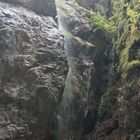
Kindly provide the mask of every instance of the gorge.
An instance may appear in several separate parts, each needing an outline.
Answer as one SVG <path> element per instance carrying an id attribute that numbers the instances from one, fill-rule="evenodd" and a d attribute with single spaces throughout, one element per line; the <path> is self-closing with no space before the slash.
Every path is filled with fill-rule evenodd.
<path id="1" fill-rule="evenodd" d="M 140 0 L 135 0 L 128 1 L 126 0 L 48 0 L 0 0 L 0 93 L 0 140 L 140 140 L 140 48 Z"/>

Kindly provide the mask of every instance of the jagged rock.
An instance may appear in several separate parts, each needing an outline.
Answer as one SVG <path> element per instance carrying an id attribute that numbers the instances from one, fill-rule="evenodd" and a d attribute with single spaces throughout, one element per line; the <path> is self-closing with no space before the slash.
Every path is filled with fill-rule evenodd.
<path id="1" fill-rule="evenodd" d="M 130 68 L 127 74 L 118 70 L 122 52 L 125 48 L 120 47 L 117 52 L 120 56 L 116 60 L 116 55 L 112 49 L 113 44 L 116 39 L 108 39 L 106 35 L 100 30 L 94 30 L 90 21 L 91 7 L 95 12 L 99 12 L 108 18 L 112 13 L 112 5 L 110 0 L 65 0 L 64 5 L 62 0 L 59 5 L 58 12 L 59 23 L 65 37 L 65 47 L 69 64 L 69 71 L 66 83 L 65 91 L 61 99 L 64 87 L 65 77 L 67 70 L 67 63 L 64 51 L 64 42 L 63 37 L 53 19 L 56 15 L 55 5 L 53 0 L 0 0 L 0 15 L 0 101 L 0 140 L 51 140 L 60 136 L 60 140 L 66 139 L 87 140 L 140 140 L 140 134 L 139 128 L 140 124 L 140 102 L 140 78 L 139 63 L 137 64 L 139 57 L 140 40 L 138 35 L 130 45 L 133 49 L 128 51 L 128 56 L 125 52 L 125 57 L 131 58 L 135 63 Z M 123 45 L 128 43 L 132 36 L 124 36 L 118 39 L 120 44 L 123 39 Z M 57 115 L 57 109 L 59 105 L 59 112 Z M 138 5 L 133 8 L 139 9 Z M 127 25 L 127 21 L 125 25 L 124 31 Z M 56 125 L 57 120 L 60 125 Z M 107 93 L 108 89 L 112 92 Z M 2 3 L 7 2 L 12 4 Z M 45 17 L 43 15 L 52 17 Z"/>
<path id="2" fill-rule="evenodd" d="M 0 73 L 0 140 L 42 140 L 46 138 L 47 140 L 51 140 L 54 135 L 54 124 L 56 120 L 56 115 L 57 105 L 60 99 L 64 89 L 65 77 L 67 70 L 67 62 L 66 57 L 64 51 L 64 41 L 63 37 L 56 24 L 52 17 L 39 16 L 30 10 L 21 7 L 16 5 L 0 2 L 0 68 L 1 66 Z"/>
<path id="3" fill-rule="evenodd" d="M 63 6 L 58 7 L 61 12 L 61 26 L 65 28 L 66 36 L 66 43 L 68 55 L 73 60 L 68 60 L 73 64 L 71 69 L 76 80 L 73 86 L 73 90 L 73 94 L 78 96 L 73 96 L 72 101 L 68 101 L 76 108 L 81 107 L 78 113 L 73 109 L 71 115 L 73 112 L 73 116 L 78 116 L 78 121 L 76 117 L 72 120 L 68 120 L 72 123 L 74 133 L 72 135 L 74 139 L 78 139 L 91 140 L 114 140 L 135 139 L 139 136 L 134 134 L 139 127 L 139 123 L 138 119 L 140 115 L 139 110 L 138 112 L 139 106 L 139 83 L 138 85 L 139 77 L 139 64 L 137 69 L 134 67 L 131 72 L 130 70 L 128 82 L 133 81 L 134 83 L 129 84 L 122 78 L 124 75 L 117 81 L 114 75 L 115 73 L 117 75 L 114 68 L 113 55 L 112 48 L 106 45 L 112 46 L 112 40 L 107 38 L 104 33 L 98 30 L 93 32 L 91 24 L 89 19 L 90 17 L 90 10 L 89 12 L 90 7 L 94 5 L 93 9 L 98 12 L 109 17 L 112 13 L 112 5 L 110 1 L 94 1 L 95 3 L 92 4 L 93 1 L 90 1 L 66 0 Z M 136 45 L 133 44 L 131 45 L 136 47 L 134 61 L 138 55 L 139 49 L 139 43 L 138 39 Z M 88 62 L 92 62 L 94 68 L 93 72 L 90 66 L 85 71 L 83 64 L 86 64 Z M 83 46 L 88 46 L 87 43 L 94 44 L 92 48 L 80 47 Z M 111 89 L 111 94 L 106 94 L 107 89 Z M 128 93 L 128 98 L 132 97 L 129 101 L 125 101 Z M 74 88 L 77 85 L 76 91 Z M 76 127 L 74 124 L 77 123 Z M 77 1 L 79 5 L 75 2 Z M 82 8 L 86 7 L 87 9 Z M 130 113 L 133 112 L 133 115 Z M 80 116 L 77 114 L 80 113 Z M 89 69 L 89 73 L 87 72 Z M 62 99 L 62 103 L 64 102 Z M 131 51 L 130 54 L 131 57 Z"/>
<path id="4" fill-rule="evenodd" d="M 38 14 L 42 14 L 42 15 L 55 17 L 56 15 L 56 11 L 55 0 L 0 0 L 1 1 L 7 2 L 10 3 L 21 5 L 30 9 L 34 11 Z"/>
<path id="5" fill-rule="evenodd" d="M 83 0 L 76 0 L 81 6 L 85 8 L 91 10 L 89 9 L 96 11 L 97 13 L 97 11 L 104 15 L 110 16 L 112 12 L 111 13 L 112 5 L 112 1 L 110 0 L 85 0 L 87 1 Z"/>
<path id="6" fill-rule="evenodd" d="M 93 28 L 90 22 L 90 16 L 91 12 L 89 10 L 85 9 L 79 5 L 75 0 L 67 0 L 59 6 L 58 4 L 59 21 L 61 29 L 65 32 L 65 46 L 68 58 L 69 64 L 70 69 L 68 77 L 69 82 L 68 87 L 68 91 L 64 92 L 60 107 L 60 112 L 59 118 L 61 118 L 59 124 L 62 124 L 59 128 L 59 134 L 60 139 L 68 139 L 66 140 L 75 139 L 80 139 L 84 136 L 92 132 L 96 125 L 98 118 L 98 106 L 104 85 L 105 87 L 108 79 L 101 74 L 108 74 L 108 70 L 105 70 L 106 61 L 105 57 L 105 53 L 107 46 L 106 47 L 107 41 L 106 35 L 99 31 L 93 33 Z"/>
<path id="7" fill-rule="evenodd" d="M 58 9 L 58 13 L 60 13 L 61 14 L 59 18 L 60 18 L 61 22 L 61 26 L 66 30 L 74 35 L 80 37 L 82 39 L 87 40 L 91 34 L 89 33 L 92 31 L 92 27 L 90 23 L 90 20 L 89 20 L 91 12 L 88 10 L 83 8 L 79 5 L 78 4 L 75 0 L 67 0 L 62 4 L 64 5 L 60 5 Z"/>

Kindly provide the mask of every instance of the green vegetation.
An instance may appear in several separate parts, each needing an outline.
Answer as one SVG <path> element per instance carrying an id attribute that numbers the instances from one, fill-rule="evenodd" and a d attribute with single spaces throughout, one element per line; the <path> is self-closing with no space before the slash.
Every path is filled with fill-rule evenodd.
<path id="1" fill-rule="evenodd" d="M 115 29 L 115 24 L 113 20 L 106 20 L 105 17 L 101 16 L 101 14 L 97 13 L 96 13 L 92 11 L 91 20 L 92 26 L 93 24 L 94 31 L 98 30 L 98 29 L 103 31 L 104 32 L 108 34 L 113 33 L 114 33 Z"/>
<path id="2" fill-rule="evenodd" d="M 120 60 L 119 65 L 119 70 L 126 73 L 127 74 L 130 70 L 134 70 L 134 68 L 137 69 L 135 68 L 140 68 L 140 60 L 138 56 L 137 55 L 136 49 L 135 51 L 133 47 L 133 43 L 131 44 L 128 45 L 130 46 L 125 46 L 125 47 L 120 54 L 119 59 Z"/>
<path id="3" fill-rule="evenodd" d="M 140 5 L 140 1 L 138 0 L 133 0 L 132 2 L 128 3 L 123 0 L 117 1 L 119 0 L 113 0 L 113 15 L 108 19 L 100 14 L 95 12 L 92 12 L 91 17 L 91 21 L 94 31 L 99 30 L 103 31 L 105 33 L 110 37 L 114 36 L 116 41 L 114 43 L 114 54 L 117 55 L 113 57 L 119 61 L 118 64 L 118 70 L 123 73 L 123 72 L 126 73 L 132 69 L 137 68 L 139 68 L 140 62 L 140 57 L 138 52 L 137 54 L 137 50 L 134 49 L 134 42 L 140 40 L 140 9 L 138 8 Z"/>
<path id="4" fill-rule="evenodd" d="M 114 44 L 114 48 L 115 52 L 117 55 L 119 61 L 119 65 L 118 70 L 123 73 L 127 74 L 130 73 L 131 70 L 134 70 L 134 68 L 139 68 L 140 61 L 139 57 L 140 58 L 137 53 L 137 50 L 134 49 L 134 43 L 140 39 L 140 34 L 139 27 L 138 27 L 140 23 L 139 22 L 140 15 L 139 12 L 134 9 L 135 5 L 139 4 L 137 0 L 134 0 L 133 3 L 125 3 L 124 2 L 123 7 L 120 8 L 122 14 L 119 15 L 119 19 L 121 19 L 123 20 L 121 21 L 118 20 L 117 26 L 119 31 L 119 34 L 117 34 L 117 39 Z M 117 13 L 116 14 L 117 16 Z M 125 16 L 127 17 L 124 17 Z"/>
<path id="5" fill-rule="evenodd" d="M 118 22 L 122 21 L 120 22 L 122 22 L 122 26 L 120 28 L 125 24 L 125 21 L 123 19 L 123 14 L 124 2 L 123 0 L 117 1 L 119 0 L 114 0 L 113 3 L 113 14 L 108 20 L 104 15 L 103 17 L 100 13 L 92 11 L 91 16 L 91 22 L 93 26 L 94 30 L 95 31 L 99 29 L 100 30 L 101 30 L 110 35 L 115 34 L 115 31 L 118 30 Z"/>
<path id="6" fill-rule="evenodd" d="M 129 7 L 127 9 L 127 14 L 129 17 L 130 21 L 134 24 L 136 24 L 137 20 L 138 20 L 139 14 L 138 12 L 134 10 Z"/>
<path id="7" fill-rule="evenodd" d="M 102 94 L 100 105 L 98 111 L 100 117 L 103 118 L 101 117 L 105 118 L 109 118 L 113 116 L 111 116 L 113 111 L 114 110 L 110 110 L 113 109 L 114 104 L 115 106 L 116 100 L 116 88 L 114 87 L 109 88 L 103 95 Z"/>
<path id="8" fill-rule="evenodd" d="M 135 42 L 136 42 L 140 39 L 140 35 L 138 38 L 136 34 L 135 36 L 135 32 L 129 31 L 127 35 L 126 33 L 126 37 L 123 50 L 118 53 L 120 62 L 119 63 L 119 70 L 126 73 L 132 69 L 137 68 L 139 68 L 140 61 L 140 57 L 138 53 L 137 54 L 137 49 L 133 48 L 135 47 Z"/>
<path id="9" fill-rule="evenodd" d="M 113 38 L 112 42 L 113 46 L 112 50 L 113 48 L 114 54 L 113 52 L 114 57 L 113 61 L 114 65 L 115 78 L 111 81 L 111 85 L 108 85 L 108 89 L 103 91 L 103 96 L 102 94 L 98 110 L 99 120 L 100 121 L 102 121 L 107 120 L 114 117 L 113 115 L 115 114 L 114 110 L 116 110 L 117 106 L 116 102 L 117 102 L 123 107 L 119 110 L 117 110 L 119 115 L 122 113 L 124 118 L 126 112 L 125 108 L 127 103 L 127 101 L 133 100 L 137 93 L 138 88 L 137 81 L 138 76 L 140 68 L 140 14 L 140 0 L 133 0 L 132 2 L 128 3 L 123 0 L 113 0 L 113 9 L 112 16 L 108 19 L 98 13 L 92 12 L 91 19 L 92 24 L 94 31 L 99 30 L 100 30 L 106 33 L 109 38 Z M 115 98 L 118 97 L 117 99 Z"/>
<path id="10" fill-rule="evenodd" d="M 127 71 L 130 72 L 131 70 L 140 69 L 140 61 L 138 60 L 133 60 L 133 61 L 128 63 L 127 66 Z"/>
<path id="11" fill-rule="evenodd" d="M 91 22 L 95 31 L 98 29 L 99 29 L 107 33 L 114 33 L 115 35 L 115 30 L 121 29 L 121 28 L 125 26 L 125 28 L 129 27 L 135 25 L 135 27 L 138 22 L 139 16 L 140 16 L 139 12 L 136 11 L 132 8 L 130 7 L 133 7 L 132 4 L 126 3 L 122 0 L 118 1 L 119 0 L 114 0 L 113 3 L 113 14 L 108 20 L 104 15 L 103 17 L 100 13 L 92 11 L 91 16 Z M 137 0 L 134 0 L 133 4 L 137 4 L 138 3 Z M 127 27 L 126 26 L 127 23 Z"/>

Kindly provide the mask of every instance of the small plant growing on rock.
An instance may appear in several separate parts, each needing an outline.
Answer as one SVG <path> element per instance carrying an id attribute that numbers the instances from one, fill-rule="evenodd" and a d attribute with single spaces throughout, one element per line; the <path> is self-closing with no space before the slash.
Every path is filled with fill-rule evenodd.
<path id="1" fill-rule="evenodd" d="M 95 32 L 97 30 L 102 30 L 104 32 L 108 34 L 113 33 L 115 30 L 115 25 L 114 21 L 109 19 L 110 20 L 106 20 L 104 16 L 102 16 L 98 13 L 92 11 L 91 18 L 91 22 L 93 26 Z"/>

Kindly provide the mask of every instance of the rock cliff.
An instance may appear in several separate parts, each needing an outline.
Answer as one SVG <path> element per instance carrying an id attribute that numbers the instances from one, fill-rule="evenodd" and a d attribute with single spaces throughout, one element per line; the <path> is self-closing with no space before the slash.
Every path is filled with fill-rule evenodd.
<path id="1" fill-rule="evenodd" d="M 0 73 L 0 140 L 41 140 L 46 139 L 50 140 L 53 139 L 54 133 L 54 126 L 56 119 L 57 106 L 63 93 L 65 81 L 65 79 L 67 72 L 67 61 L 66 56 L 64 50 L 64 41 L 62 33 L 58 30 L 58 26 L 53 19 L 53 17 L 46 16 L 34 14 L 34 9 L 28 9 L 24 8 L 19 4 L 17 5 L 13 2 L 21 2 L 19 1 L 10 1 L 11 3 L 0 2 L 0 68 L 1 66 Z M 50 15 L 49 13 L 46 14 Z"/>
<path id="2" fill-rule="evenodd" d="M 0 94 L 0 140 L 140 140 L 140 134 L 140 52 L 140 28 L 139 13 L 140 2 L 136 0 L 135 1 L 99 0 L 56 0 L 56 5 L 54 0 L 0 0 Z M 58 17 L 58 24 L 56 22 Z"/>
<path id="3" fill-rule="evenodd" d="M 109 1 L 90 1 L 66 0 L 65 3 L 60 5 L 59 10 L 61 14 L 60 19 L 62 21 L 61 26 L 67 31 L 64 31 L 66 42 L 68 56 L 73 63 L 69 65 L 71 68 L 71 72 L 73 76 L 70 80 L 71 84 L 71 94 L 69 98 L 64 92 L 64 98 L 62 98 L 62 108 L 63 112 L 62 115 L 67 117 L 62 117 L 65 121 L 60 124 L 65 126 L 62 127 L 60 139 L 87 140 L 138 140 L 140 135 L 139 131 L 140 122 L 137 120 L 140 116 L 139 105 L 139 82 L 140 78 L 139 69 L 139 64 L 140 60 L 139 53 L 140 46 L 139 45 L 140 36 L 139 31 L 139 21 L 135 24 L 131 23 L 131 27 L 128 26 L 130 22 L 129 19 L 134 17 L 129 12 L 129 7 L 125 7 L 126 2 L 124 1 L 116 3 Z M 115 19 L 117 23 L 115 24 L 116 28 L 115 32 L 110 34 L 106 31 L 113 30 L 112 23 L 105 23 L 105 21 L 101 15 L 104 15 L 106 20 L 110 17 L 114 19 L 117 14 L 116 4 L 122 13 L 123 14 Z M 139 10 L 138 5 L 140 3 L 130 3 L 135 6 L 130 11 L 136 14 Z M 92 8 L 95 12 L 95 17 L 92 22 L 90 18 L 92 13 L 88 9 Z M 67 111 L 65 107 L 64 100 L 67 100 L 67 104 L 71 104 L 71 110 Z M 94 20 L 98 20 L 99 18 L 102 25 Z M 125 18 L 126 14 L 128 14 L 128 18 Z M 92 23 L 97 26 L 92 26 Z M 102 24 L 108 25 L 106 27 Z M 114 13 L 114 16 L 110 16 Z M 118 21 L 120 19 L 123 21 Z"/>

